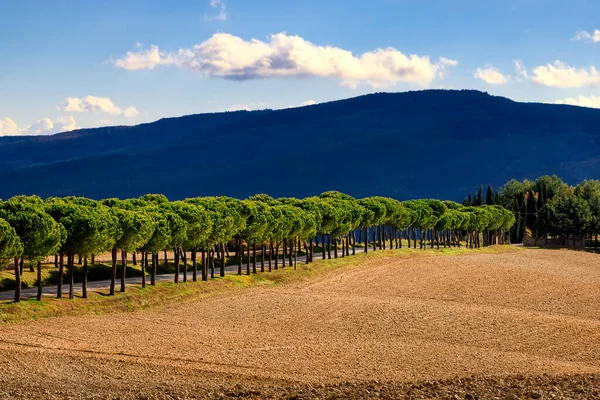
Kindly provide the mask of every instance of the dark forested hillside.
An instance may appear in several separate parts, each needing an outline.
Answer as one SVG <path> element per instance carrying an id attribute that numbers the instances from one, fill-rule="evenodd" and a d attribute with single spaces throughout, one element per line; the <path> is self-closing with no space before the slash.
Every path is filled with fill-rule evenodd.
<path id="1" fill-rule="evenodd" d="M 338 190 L 359 197 L 378 194 L 397 198 L 431 197 L 461 200 L 466 192 L 484 182 L 497 186 L 512 178 L 520 179 L 555 173 L 573 182 L 600 177 L 600 110 L 560 105 L 519 103 L 475 91 L 449 91 L 431 90 L 393 94 L 376 94 L 295 109 L 191 115 L 130 127 L 113 127 L 81 130 L 50 136 L 0 138 L 0 198 L 6 198 L 16 194 L 77 195 L 96 198 L 137 196 L 149 192 L 163 193 L 172 199 L 204 195 L 226 195 L 240 197 L 263 192 L 276 196 L 302 197 L 330 190 Z"/>

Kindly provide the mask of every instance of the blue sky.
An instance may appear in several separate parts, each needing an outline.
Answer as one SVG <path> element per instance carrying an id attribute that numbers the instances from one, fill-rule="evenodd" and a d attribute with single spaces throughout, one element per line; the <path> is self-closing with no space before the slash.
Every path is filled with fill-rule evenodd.
<path id="1" fill-rule="evenodd" d="M 600 1 L 517 0 L 394 0 L 296 1 L 246 0 L 142 1 L 0 0 L 0 134 L 46 134 L 81 127 L 137 124 L 169 116 L 239 109 L 281 108 L 356 96 L 377 91 L 401 91 L 431 88 L 476 89 L 522 101 L 562 102 L 600 108 Z"/>

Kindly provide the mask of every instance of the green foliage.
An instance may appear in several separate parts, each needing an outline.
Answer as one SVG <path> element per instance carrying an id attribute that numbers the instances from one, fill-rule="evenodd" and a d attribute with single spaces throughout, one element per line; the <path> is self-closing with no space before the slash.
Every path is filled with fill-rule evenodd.
<path id="1" fill-rule="evenodd" d="M 65 228 L 66 236 L 60 249 L 61 253 L 83 255 L 87 256 L 104 252 L 111 249 L 121 234 L 119 222 L 109 208 L 92 200 L 68 197 L 66 198 L 50 198 L 45 201 L 45 211 L 57 222 Z"/>
<path id="2" fill-rule="evenodd" d="M 184 201 L 202 207 L 207 211 L 208 222 L 212 226 L 207 230 L 207 234 L 202 244 L 206 247 L 224 243 L 236 235 L 243 231 L 246 225 L 246 219 L 248 216 L 248 211 L 241 200 L 221 196 L 219 197 L 207 197 L 188 199 Z"/>
<path id="3" fill-rule="evenodd" d="M 30 260 L 36 260 L 40 258 L 57 252 L 66 239 L 66 231 L 64 227 L 45 212 L 44 202 L 38 196 L 16 196 L 0 204 L 0 218 L 4 219 L 14 230 L 20 239 L 22 246 L 22 255 Z"/>
<path id="4" fill-rule="evenodd" d="M 557 176 L 542 176 L 533 181 L 525 180 L 521 182 L 514 180 L 507 182 L 498 192 L 498 203 L 513 213 L 513 218 L 507 222 L 512 222 L 511 229 L 511 240 L 515 242 L 521 242 L 526 228 L 535 236 L 539 237 L 571 235 L 578 237 L 600 233 L 600 182 L 594 180 L 584 181 L 572 189 Z"/>
<path id="5" fill-rule="evenodd" d="M 23 246 L 15 230 L 10 225 L 6 220 L 0 219 L 0 262 L 5 262 L 21 255 L 23 251 Z"/>
<path id="6" fill-rule="evenodd" d="M 242 231 L 242 235 L 247 243 L 258 244 L 264 244 L 272 235 L 272 231 L 275 226 L 274 215 L 271 211 L 271 207 L 264 201 L 244 200 L 243 204 L 245 208 L 245 214 L 247 215 L 245 228 Z"/>
<path id="7" fill-rule="evenodd" d="M 182 242 L 178 244 L 188 250 L 200 247 L 207 242 L 213 231 L 214 218 L 211 218 L 211 214 L 200 204 L 190 201 L 176 201 L 169 204 L 172 212 L 181 218 L 186 224 L 185 235 Z"/>
<path id="8" fill-rule="evenodd" d="M 128 200 L 110 199 L 106 199 L 101 202 L 109 207 L 114 217 L 116 217 L 121 234 L 115 242 L 114 247 L 127 252 L 133 252 L 143 247 L 151 238 L 155 228 L 156 222 L 144 211 L 144 207 L 136 206 L 133 201 Z"/>

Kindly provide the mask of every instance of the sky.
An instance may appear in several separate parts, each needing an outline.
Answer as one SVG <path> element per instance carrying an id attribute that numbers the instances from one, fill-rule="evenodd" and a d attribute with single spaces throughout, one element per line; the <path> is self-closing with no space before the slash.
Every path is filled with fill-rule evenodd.
<path id="1" fill-rule="evenodd" d="M 56 133 L 75 129 L 114 125 L 133 125 L 166 117 L 209 112 L 297 107 L 371 93 L 431 89 L 475 89 L 519 101 L 561 103 L 600 108 L 600 0 L 347 0 L 292 1 L 272 0 L 108 0 L 98 1 L 66 0 L 0 0 L 0 136 Z"/>

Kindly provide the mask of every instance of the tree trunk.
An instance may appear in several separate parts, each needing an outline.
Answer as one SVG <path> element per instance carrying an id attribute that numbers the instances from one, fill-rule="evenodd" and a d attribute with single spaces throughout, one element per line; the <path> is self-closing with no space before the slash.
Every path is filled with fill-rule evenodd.
<path id="1" fill-rule="evenodd" d="M 375 251 L 377 250 L 376 245 L 377 241 L 376 230 L 376 225 L 372 225 L 370 231 L 371 229 L 372 243 L 371 241 L 373 251 Z"/>
<path id="2" fill-rule="evenodd" d="M 242 275 L 243 261 L 243 249 L 241 237 L 238 237 L 237 241 L 238 249 L 238 275 Z"/>
<path id="3" fill-rule="evenodd" d="M 282 268 L 284 268 L 286 264 L 286 256 L 287 244 L 287 240 L 285 239 L 283 239 L 282 248 L 283 257 L 282 260 Z"/>
<path id="4" fill-rule="evenodd" d="M 157 265 L 157 261 L 158 255 L 156 254 L 152 254 L 152 262 L 151 281 L 151 286 L 155 286 L 156 282 Z"/>
<path id="5" fill-rule="evenodd" d="M 194 246 L 191 251 L 192 267 L 193 267 L 192 274 L 193 274 L 192 278 L 193 282 L 197 282 L 197 250 Z"/>
<path id="6" fill-rule="evenodd" d="M 19 257 L 15 257 L 14 260 L 15 282 L 15 291 L 14 302 L 20 302 L 21 292 L 21 279 L 20 270 Z"/>
<path id="7" fill-rule="evenodd" d="M 69 271 L 69 299 L 73 299 L 74 281 L 74 261 L 75 255 L 73 254 L 69 256 L 68 255 Z"/>
<path id="8" fill-rule="evenodd" d="M 19 273 L 22 277 L 23 271 L 24 261 L 24 257 L 21 257 L 19 263 Z"/>
<path id="9" fill-rule="evenodd" d="M 369 238 L 368 232 L 369 228 L 367 225 L 364 229 L 365 229 L 364 242 L 364 252 L 368 254 Z M 362 229 L 361 231 L 361 236 L 362 234 Z"/>
<path id="10" fill-rule="evenodd" d="M 177 248 L 176 247 L 173 249 L 174 253 L 174 258 L 175 270 L 174 283 L 177 284 L 179 283 L 180 266 L 179 263 L 179 253 Z"/>
<path id="11" fill-rule="evenodd" d="M 250 245 L 251 244 L 247 243 L 247 256 L 246 271 L 246 275 L 250 275 L 250 267 L 251 259 L 250 254 L 251 252 Z"/>
<path id="12" fill-rule="evenodd" d="M 41 261 L 38 261 L 37 264 L 37 291 L 37 300 L 40 301 L 42 300 L 43 283 L 42 282 Z"/>
<path id="13" fill-rule="evenodd" d="M 206 256 L 206 252 L 204 248 L 203 247 L 201 251 L 202 267 L 202 280 L 204 281 L 208 281 L 208 268 Z"/>
<path id="14" fill-rule="evenodd" d="M 184 283 L 187 282 L 187 268 L 187 256 L 186 252 L 183 248 L 179 248 L 180 253 L 181 255 L 183 266 L 183 281 Z"/>
<path id="15" fill-rule="evenodd" d="M 326 256 L 326 252 L 325 235 L 323 234 L 321 235 L 322 245 L 322 259 L 325 260 Z"/>
<path id="16" fill-rule="evenodd" d="M 121 292 L 125 292 L 126 279 L 127 261 L 127 253 L 126 251 L 122 251 L 122 261 L 121 286 L 120 290 Z"/>
<path id="17" fill-rule="evenodd" d="M 111 277 L 110 294 L 112 297 L 115 293 L 115 291 L 117 272 L 117 251 L 116 247 L 113 247 L 112 252 L 112 266 Z M 62 273 L 59 272 L 59 274 L 62 278 Z M 62 263 L 62 253 L 61 255 L 61 265 Z M 60 294 L 60 289 L 59 292 Z"/>
<path id="18" fill-rule="evenodd" d="M 297 268 L 297 262 L 298 244 L 298 238 L 294 238 L 293 244 L 294 252 L 294 263 L 293 261 L 294 270 L 298 269 Z"/>
<path id="19" fill-rule="evenodd" d="M 334 258 L 338 259 L 338 243 L 337 238 L 333 238 L 334 252 Z"/>
<path id="20" fill-rule="evenodd" d="M 278 270 L 279 258 L 279 249 L 280 243 L 278 242 L 276 242 L 275 247 L 275 262 L 274 269 L 277 270 Z"/>
<path id="21" fill-rule="evenodd" d="M 165 267 L 167 270 L 168 264 L 168 256 L 166 248 L 164 251 L 164 261 Z"/>
<path id="22" fill-rule="evenodd" d="M 220 268 L 220 277 L 224 277 L 225 275 L 225 244 L 221 244 L 220 247 L 220 259 L 221 263 Z"/>
<path id="23" fill-rule="evenodd" d="M 293 239 L 291 239 L 288 241 L 289 245 L 289 256 L 288 265 L 291 267 L 293 264 L 292 260 L 293 256 L 294 249 L 295 245 L 295 238 Z"/>
<path id="24" fill-rule="evenodd" d="M 86 255 L 83 260 L 83 269 L 82 290 L 82 298 L 87 298 L 87 292 L 88 272 L 88 260 Z"/>
<path id="25" fill-rule="evenodd" d="M 412 229 L 413 233 L 413 248 L 417 249 L 417 228 L 414 228 Z"/>
<path id="26" fill-rule="evenodd" d="M 309 246 L 310 244 L 310 252 L 309 250 L 310 258 L 309 262 L 313 262 L 314 250 L 313 240 L 311 237 L 310 241 Z"/>
<path id="27" fill-rule="evenodd" d="M 256 262 L 256 244 L 253 243 L 252 248 L 252 273 L 256 274 L 257 273 Z"/>
<path id="28" fill-rule="evenodd" d="M 55 254 L 54 257 L 54 264 L 55 268 L 58 268 L 59 267 L 58 262 L 58 254 Z"/>
<path id="29" fill-rule="evenodd" d="M 269 254 L 268 267 L 268 271 L 271 272 L 272 272 L 272 263 L 273 247 L 273 243 L 272 239 L 270 239 L 269 244 Z"/>
<path id="30" fill-rule="evenodd" d="M 141 261 L 142 281 L 142 288 L 146 288 L 146 279 L 147 259 L 147 252 L 143 252 L 142 250 L 141 255 Z"/>
<path id="31" fill-rule="evenodd" d="M 353 230 L 352 235 L 352 255 L 355 255 L 356 253 L 356 230 Z"/>
<path id="32" fill-rule="evenodd" d="M 133 266 L 137 266 L 137 251 L 134 251 L 132 254 L 132 260 Z M 80 263 L 81 265 L 81 260 Z"/>
<path id="33" fill-rule="evenodd" d="M 211 279 L 214 279 L 215 275 L 214 258 L 214 254 L 215 252 L 214 247 L 210 250 L 209 255 L 209 261 L 210 265 Z"/>
<path id="34" fill-rule="evenodd" d="M 328 234 L 327 237 L 327 243 L 328 255 L 328 259 L 331 259 L 331 251 L 332 245 L 331 240 L 332 242 L 331 234 Z"/>
<path id="35" fill-rule="evenodd" d="M 265 259 L 266 245 L 264 244 L 262 245 L 261 254 L 261 273 L 265 272 Z"/>

